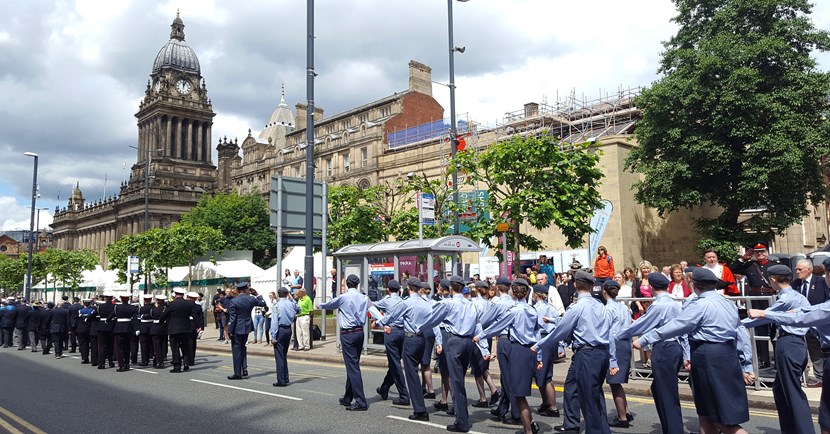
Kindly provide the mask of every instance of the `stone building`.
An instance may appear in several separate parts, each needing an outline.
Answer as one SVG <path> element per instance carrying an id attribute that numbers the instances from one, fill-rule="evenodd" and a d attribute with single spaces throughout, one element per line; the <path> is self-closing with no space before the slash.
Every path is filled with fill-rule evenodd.
<path id="1" fill-rule="evenodd" d="M 212 164 L 211 133 L 214 114 L 196 53 L 185 41 L 184 24 L 178 13 L 171 26 L 170 39 L 159 51 L 153 63 L 150 77 L 136 115 L 138 128 L 137 157 L 128 181 L 122 183 L 118 195 L 91 202 L 85 201 L 79 185 L 75 186 L 66 208 L 56 209 L 52 226 L 56 247 L 64 249 L 88 249 L 99 252 L 101 261 L 105 261 L 103 249 L 123 236 L 140 232 L 145 228 L 168 227 L 197 203 L 203 193 L 213 191 L 216 186 L 216 167 Z M 145 222 L 145 196 L 149 218 Z"/>

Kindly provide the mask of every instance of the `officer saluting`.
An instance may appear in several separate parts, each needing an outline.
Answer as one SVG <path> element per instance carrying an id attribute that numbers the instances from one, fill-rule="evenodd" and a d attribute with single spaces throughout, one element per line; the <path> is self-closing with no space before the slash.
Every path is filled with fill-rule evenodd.
<path id="1" fill-rule="evenodd" d="M 575 353 L 565 383 L 576 384 L 579 406 L 585 419 L 586 432 L 607 434 L 611 432 L 606 418 L 604 397 L 602 388 L 609 366 L 609 338 L 611 321 L 605 310 L 603 303 L 591 295 L 595 280 L 592 275 L 579 270 L 575 275 L 574 284 L 577 291 L 577 301 L 568 308 L 556 329 L 531 348 L 537 352 L 566 339 L 571 336 Z M 566 406 L 566 423 L 553 428 L 558 432 L 579 432 L 578 415 L 568 416 L 568 406 Z"/>
<path id="2" fill-rule="evenodd" d="M 232 338 L 232 353 L 233 359 L 234 375 L 228 377 L 229 380 L 240 380 L 244 377 L 248 376 L 247 365 L 247 342 L 249 335 L 253 330 L 253 321 L 251 315 L 253 308 L 257 306 L 264 307 L 266 303 L 261 296 L 257 295 L 256 291 L 250 288 L 248 282 L 241 282 L 236 285 L 239 295 L 233 299 L 230 305 L 228 320 L 228 332 Z M 200 308 L 196 303 L 191 302 L 196 309 Z M 191 312 L 191 317 L 195 316 L 195 312 Z"/>
<path id="3" fill-rule="evenodd" d="M 737 341 L 740 322 L 736 305 L 715 291 L 719 279 L 707 269 L 695 268 L 691 275 L 699 296 L 688 304 L 677 318 L 665 325 L 642 336 L 632 344 L 637 350 L 643 346 L 688 334 L 691 348 L 691 371 L 693 395 L 702 432 L 747 433 L 739 424 L 749 421 L 748 404 L 741 366 L 738 357 Z"/>
<path id="4" fill-rule="evenodd" d="M 369 408 L 365 398 L 362 377 L 359 364 L 361 352 L 363 348 L 364 335 L 363 331 L 370 303 L 369 298 L 358 291 L 360 280 L 356 275 L 352 274 L 346 277 L 346 292 L 327 303 L 321 304 L 318 308 L 329 310 L 338 309 L 338 321 L 340 329 L 340 338 L 342 351 L 347 377 L 344 396 L 339 401 L 348 411 L 364 411 Z"/>
<path id="5" fill-rule="evenodd" d="M 745 276 L 749 288 L 748 296 L 772 296 L 775 292 L 772 287 L 768 270 L 774 263 L 768 260 L 768 245 L 762 241 L 746 247 L 746 253 L 729 267 L 730 269 Z M 766 341 L 757 341 L 756 349 L 757 351 L 759 368 L 770 368 L 769 346 Z M 773 331 L 769 325 L 762 325 L 755 328 L 755 334 L 759 336 L 773 336 Z M 764 309 L 769 308 L 769 301 L 756 300 L 751 302 L 751 308 Z"/>

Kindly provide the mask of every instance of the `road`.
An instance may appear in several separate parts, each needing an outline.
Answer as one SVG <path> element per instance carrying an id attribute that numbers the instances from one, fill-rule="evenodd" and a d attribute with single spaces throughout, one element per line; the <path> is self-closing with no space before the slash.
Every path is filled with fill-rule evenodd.
<path id="1" fill-rule="evenodd" d="M 406 419 L 412 409 L 390 405 L 396 394 L 390 394 L 389 401 L 381 401 L 373 389 L 381 382 L 385 369 L 363 368 L 364 383 L 370 410 L 363 413 L 348 412 L 338 405 L 337 398 L 342 395 L 345 379 L 344 368 L 335 364 L 289 361 L 291 384 L 285 388 L 271 387 L 274 380 L 274 358 L 249 356 L 250 379 L 230 382 L 226 377 L 232 373 L 230 355 L 201 353 L 197 358 L 197 364 L 189 373 L 171 374 L 166 370 L 138 369 L 121 374 L 112 369 L 98 370 L 73 357 L 56 360 L 53 356 L 10 348 L 0 350 L 1 377 L 0 432 L 23 433 L 52 433 L 67 432 L 137 434 L 169 432 L 216 432 L 233 431 L 290 433 L 295 434 L 359 432 L 388 433 L 441 433 L 454 419 L 443 412 L 434 412 L 428 399 L 431 415 L 429 424 L 415 423 Z M 616 432 L 636 434 L 659 432 L 659 422 L 651 400 L 632 396 L 629 406 L 636 417 L 633 427 Z M 487 410 L 471 408 L 472 433 L 515 433 L 518 428 L 491 420 Z M 776 413 L 752 409 L 750 422 L 745 426 L 750 433 L 776 433 L 780 431 Z M 697 431 L 696 417 L 691 403 L 682 403 L 687 430 Z M 552 427 L 561 423 L 562 418 L 547 418 L 536 415 L 543 432 L 553 432 Z M 476 394 L 474 384 L 468 381 L 468 395 L 474 401 Z M 537 394 L 529 400 L 532 408 L 538 407 L 541 401 Z"/>

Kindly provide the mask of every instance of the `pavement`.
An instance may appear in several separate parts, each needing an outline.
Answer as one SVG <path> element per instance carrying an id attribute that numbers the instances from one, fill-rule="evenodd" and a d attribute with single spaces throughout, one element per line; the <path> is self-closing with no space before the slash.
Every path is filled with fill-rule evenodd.
<path id="1" fill-rule="evenodd" d="M 326 340 L 313 341 L 313 349 L 306 351 L 297 351 L 289 350 L 289 361 L 296 360 L 322 362 L 342 365 L 343 361 L 342 357 L 338 350 L 336 338 L 333 327 L 328 327 Z M 774 374 L 769 374 L 765 382 L 769 387 L 756 390 L 752 387 L 747 387 L 747 392 L 750 409 L 758 409 L 775 410 L 774 400 L 771 387 Z M 213 324 L 209 324 L 197 346 L 201 350 L 231 354 L 231 345 L 218 340 L 218 331 Z M 631 378 L 625 386 L 626 395 L 632 396 L 651 397 L 651 382 L 649 378 Z M 381 345 L 379 349 L 372 348 L 361 357 L 361 366 L 387 368 L 387 360 Z M 554 364 L 553 380 L 560 391 L 570 364 L 570 359 L 572 355 L 569 350 L 564 361 Z M 273 347 L 264 343 L 253 344 L 253 333 L 249 339 L 248 354 L 273 357 Z M 805 388 L 804 389 L 814 414 L 818 414 L 818 407 L 820 403 L 821 388 Z M 681 400 L 692 401 L 691 388 L 680 386 L 679 390 Z M 490 365 L 490 372 L 497 384 L 499 375 L 498 360 L 493 360 Z M 639 370 L 642 376 L 647 377 L 649 370 Z M 610 397 L 610 389 L 607 383 L 604 387 L 606 392 Z"/>

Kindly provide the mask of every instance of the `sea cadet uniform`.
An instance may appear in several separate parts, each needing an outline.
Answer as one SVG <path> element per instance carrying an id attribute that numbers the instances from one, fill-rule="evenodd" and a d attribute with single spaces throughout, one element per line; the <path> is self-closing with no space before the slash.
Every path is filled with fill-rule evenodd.
<path id="1" fill-rule="evenodd" d="M 161 320 L 166 307 L 166 297 L 162 295 L 155 295 L 156 305 L 150 311 L 151 325 L 149 334 L 151 338 L 153 350 L 153 367 L 160 369 L 164 367 L 164 351 L 167 347 L 168 341 L 167 325 L 163 324 Z"/>
<path id="2" fill-rule="evenodd" d="M 138 333 L 140 357 L 140 361 L 137 365 L 144 367 L 149 365 L 150 354 L 152 345 L 150 332 L 152 327 L 153 321 L 151 313 L 153 306 L 154 294 L 144 294 L 142 298 L 145 304 L 140 307 L 137 314 L 138 318 Z"/>
<path id="3" fill-rule="evenodd" d="M 113 333 L 115 341 L 117 361 L 118 361 L 118 372 L 124 372 L 130 369 L 131 353 L 131 341 L 134 331 L 133 323 L 139 309 L 129 303 L 130 294 L 121 296 L 122 303 L 114 305 L 113 309 L 108 318 L 108 323 L 113 322 Z"/>
<path id="4" fill-rule="evenodd" d="M 190 337 L 192 330 L 191 318 L 195 309 L 199 308 L 196 304 L 183 298 L 178 297 L 167 305 L 160 319 L 160 323 L 167 326 L 172 353 L 172 359 L 173 369 L 170 370 L 171 373 L 178 373 L 189 370 L 188 358 L 190 357 Z M 173 293 L 184 296 L 185 292 L 184 289 L 176 288 Z"/>
<path id="5" fill-rule="evenodd" d="M 114 367 L 113 359 L 114 355 L 113 348 L 113 333 L 115 322 L 109 320 L 114 311 L 114 304 L 112 303 L 113 293 L 105 293 L 105 301 L 98 306 L 97 316 L 98 322 L 97 334 L 98 344 L 98 361 L 97 365 L 98 369 L 105 369 L 109 361 L 109 367 Z"/>

